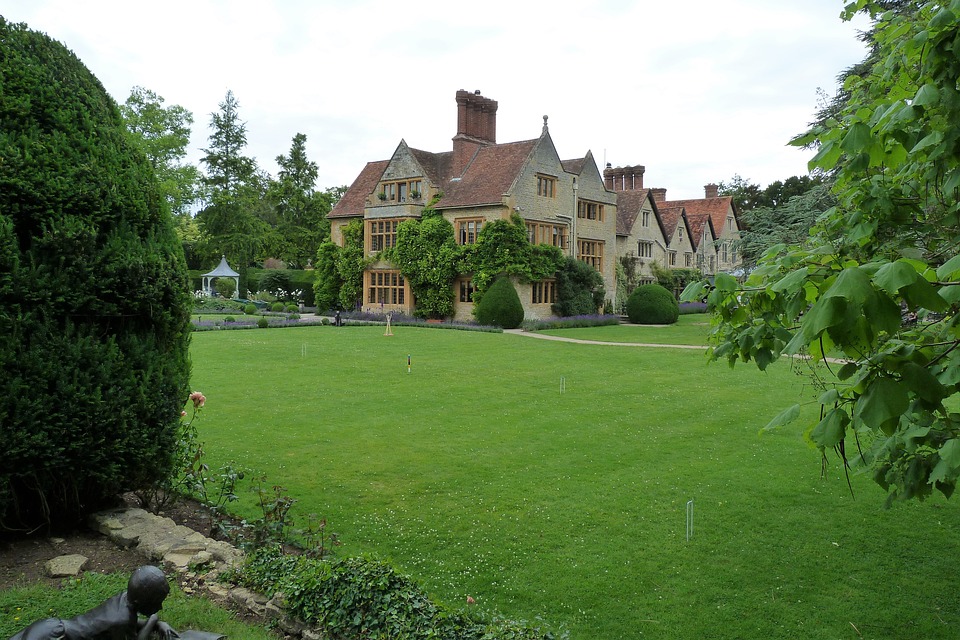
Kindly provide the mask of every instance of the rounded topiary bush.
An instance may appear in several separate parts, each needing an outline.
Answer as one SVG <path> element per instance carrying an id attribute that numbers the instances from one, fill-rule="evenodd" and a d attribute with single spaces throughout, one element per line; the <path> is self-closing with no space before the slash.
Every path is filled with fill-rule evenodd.
<path id="1" fill-rule="evenodd" d="M 637 287 L 627 300 L 626 309 L 630 322 L 637 324 L 671 324 L 676 322 L 679 316 L 679 305 L 675 297 L 670 291 L 658 284 L 648 284 Z"/>
<path id="2" fill-rule="evenodd" d="M 190 308 L 186 265 L 170 216 L 163 213 L 153 168 L 129 138 L 117 106 L 94 76 L 65 46 L 20 24 L 0 20 L 0 247 L 0 531 L 45 525 L 69 526 L 119 492 L 153 486 L 171 473 L 181 411 L 188 396 Z"/>
<path id="3" fill-rule="evenodd" d="M 271 311 L 274 312 L 283 312 L 285 307 L 285 305 L 281 302 L 274 302 L 271 306 Z"/>
<path id="4" fill-rule="evenodd" d="M 257 322 L 257 326 L 260 328 L 267 328 L 269 325 L 269 320 L 265 317 L 260 317 Z"/>
<path id="5" fill-rule="evenodd" d="M 519 327 L 524 318 L 524 309 L 515 288 L 509 278 L 501 277 L 496 280 L 483 295 L 475 307 L 475 318 L 479 324 L 497 326 L 506 329 L 513 329 Z"/>
<path id="6" fill-rule="evenodd" d="M 257 307 L 253 303 L 249 303 L 244 306 L 243 310 L 246 315 L 254 315 L 257 311 Z"/>

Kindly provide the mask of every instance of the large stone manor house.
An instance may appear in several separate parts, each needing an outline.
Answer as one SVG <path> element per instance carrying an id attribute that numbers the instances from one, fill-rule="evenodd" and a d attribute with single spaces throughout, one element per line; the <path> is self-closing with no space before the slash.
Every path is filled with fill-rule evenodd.
<path id="1" fill-rule="evenodd" d="M 398 223 L 416 217 L 437 192 L 444 194 L 434 208 L 453 224 L 458 244 L 472 244 L 485 223 L 519 214 L 525 221 L 530 242 L 552 244 L 601 272 L 609 301 L 613 304 L 616 291 L 615 263 L 620 260 L 630 268 L 639 282 L 654 282 L 651 265 L 699 269 L 706 275 L 737 270 L 740 264 L 735 248 L 740 226 L 732 198 L 718 196 L 716 184 L 707 184 L 703 199 L 667 200 L 666 189 L 643 187 L 644 166 L 599 168 L 590 150 L 581 158 L 561 160 L 553 142 L 545 116 L 539 137 L 519 142 L 496 143 L 496 101 L 462 90 L 456 92 L 457 124 L 452 151 L 432 152 L 412 148 L 402 139 L 389 159 L 369 162 L 330 213 L 332 240 L 343 245 L 343 227 L 354 220 L 363 220 L 366 256 L 374 257 L 395 244 Z M 366 269 L 363 278 L 363 309 L 412 313 L 416 303 L 400 271 L 381 258 Z M 556 295 L 554 280 L 515 284 L 528 318 L 548 317 Z M 454 284 L 456 319 L 470 319 L 473 311 L 471 274 L 462 274 Z"/>

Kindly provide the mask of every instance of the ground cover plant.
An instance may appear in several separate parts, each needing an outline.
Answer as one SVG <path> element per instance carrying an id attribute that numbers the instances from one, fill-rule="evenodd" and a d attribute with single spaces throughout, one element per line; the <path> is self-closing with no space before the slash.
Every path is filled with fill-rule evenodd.
<path id="1" fill-rule="evenodd" d="M 60 589 L 38 584 L 0 591 L 0 637 L 7 639 L 34 621 L 48 617 L 69 618 L 87 611 L 125 589 L 130 576 L 126 572 L 104 575 L 88 571 L 79 579 L 65 579 Z M 174 584 L 159 616 L 177 631 L 189 629 L 213 631 L 227 635 L 232 640 L 276 640 L 276 636 L 263 627 L 241 623 L 233 614 L 196 595 L 187 596 Z"/>
<path id="2" fill-rule="evenodd" d="M 951 637 L 960 621 L 960 608 L 950 588 L 960 515 L 943 497 L 883 510 L 884 494 L 867 476 L 852 476 L 853 498 L 841 468 L 834 462 L 820 479 L 819 454 L 790 426 L 759 436 L 758 431 L 783 405 L 818 394 L 783 361 L 765 372 L 707 364 L 698 350 L 616 348 L 537 340 L 518 335 L 397 328 L 387 337 L 381 325 L 338 331 L 318 327 L 196 334 L 192 343 L 193 385 L 209 399 L 201 430 L 212 466 L 232 461 L 261 471 L 298 500 L 290 515 L 320 514 L 340 536 L 339 556 L 368 552 L 390 561 L 446 604 L 495 609 L 512 619 L 542 619 L 569 629 L 571 638 L 884 638 Z M 686 504 L 694 500 L 693 536 L 687 541 Z M 243 494 L 239 509 L 255 514 L 254 495 Z"/>

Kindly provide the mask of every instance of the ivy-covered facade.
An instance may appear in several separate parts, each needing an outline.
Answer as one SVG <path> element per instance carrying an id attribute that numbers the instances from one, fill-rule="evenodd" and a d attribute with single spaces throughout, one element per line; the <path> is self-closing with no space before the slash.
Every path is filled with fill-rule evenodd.
<path id="1" fill-rule="evenodd" d="M 633 233 L 619 216 L 618 191 L 599 169 L 591 152 L 573 160 L 562 160 L 556 149 L 545 116 L 539 136 L 522 142 L 496 143 L 496 101 L 462 90 L 457 92 L 457 130 L 451 151 L 437 153 L 414 149 L 402 139 L 389 159 L 369 162 L 328 216 L 331 222 L 331 242 L 344 246 L 344 230 L 350 222 L 362 221 L 364 261 L 362 290 L 356 306 L 367 311 L 415 313 L 418 301 L 403 266 L 392 261 L 401 223 L 407 220 L 421 220 L 425 208 L 429 215 L 438 214 L 452 225 L 456 245 L 463 250 L 459 269 L 451 278 L 452 318 L 472 319 L 475 299 L 493 274 L 471 272 L 471 246 L 477 244 L 484 228 L 496 221 L 522 221 L 529 244 L 555 246 L 560 253 L 590 265 L 602 276 L 608 308 L 617 308 L 617 263 L 629 244 L 623 239 Z M 542 277 L 541 268 L 515 270 L 535 277 L 513 276 L 527 318 L 541 318 L 554 315 L 553 305 L 558 301 L 556 277 Z M 652 244 L 666 248 L 671 242 L 653 200 L 649 199 L 652 218 L 647 220 Z M 664 267 L 669 254 L 666 250 L 659 253 Z M 711 235 L 708 241 L 712 247 L 716 239 Z"/>

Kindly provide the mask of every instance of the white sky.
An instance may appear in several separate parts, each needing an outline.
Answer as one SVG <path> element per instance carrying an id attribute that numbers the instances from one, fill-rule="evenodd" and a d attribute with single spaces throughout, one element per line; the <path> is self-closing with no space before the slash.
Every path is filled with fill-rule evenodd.
<path id="1" fill-rule="evenodd" d="M 834 94 L 837 74 L 863 57 L 865 50 L 855 35 L 867 22 L 844 23 L 838 18 L 846 0 L 593 0 L 537 2 L 526 0 L 271 0 L 168 0 L 161 2 L 94 0 L 0 0 L 0 15 L 50 35 L 72 49 L 120 104 L 138 84 L 193 112 L 195 120 L 189 160 L 196 163 L 208 141 L 210 117 L 230 88 L 239 102 L 241 119 L 247 123 L 248 153 L 269 173 L 276 174 L 275 156 L 288 154 L 294 134 L 306 133 L 308 157 L 319 165 L 318 188 L 350 184 L 367 161 L 389 158 L 402 137 L 413 147 L 435 152 L 451 150 L 456 128 L 455 90 L 466 89 L 498 101 L 497 141 L 508 142 L 538 138 L 545 114 L 562 160 L 582 156 L 591 149 L 599 165 L 646 165 L 645 186 L 667 187 L 669 199 L 703 197 L 703 185 L 739 175 L 761 185 L 804 173 L 811 153 L 785 146 L 791 137 L 805 130 L 817 107 L 817 87 Z"/>

